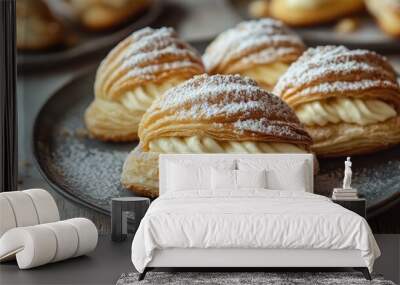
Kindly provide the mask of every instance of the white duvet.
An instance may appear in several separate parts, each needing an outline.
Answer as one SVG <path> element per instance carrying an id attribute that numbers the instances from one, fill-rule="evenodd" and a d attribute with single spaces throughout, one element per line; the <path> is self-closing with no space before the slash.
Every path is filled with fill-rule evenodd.
<path id="1" fill-rule="evenodd" d="M 304 192 L 248 189 L 232 192 L 221 193 L 217 196 L 195 191 L 187 191 L 167 193 L 155 200 L 142 220 L 134 238 L 132 246 L 132 261 L 136 269 L 141 273 L 152 258 L 155 249 L 176 248 L 243 248 L 338 249 L 359 249 L 367 266 L 371 272 L 374 261 L 381 254 L 366 220 L 354 213 L 332 202 L 327 198 L 322 196 Z"/>

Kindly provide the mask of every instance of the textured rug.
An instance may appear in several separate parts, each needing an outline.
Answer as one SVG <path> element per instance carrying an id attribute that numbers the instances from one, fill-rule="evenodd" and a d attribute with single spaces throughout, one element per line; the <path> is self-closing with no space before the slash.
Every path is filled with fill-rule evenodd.
<path id="1" fill-rule="evenodd" d="M 233 285 L 259 284 L 274 285 L 296 285 L 300 284 L 333 285 L 356 285 L 360 284 L 377 285 L 396 285 L 392 281 L 384 280 L 382 276 L 378 275 L 372 275 L 373 281 L 366 280 L 360 272 L 320 272 L 316 273 L 310 272 L 281 272 L 277 273 L 273 272 L 148 272 L 144 280 L 138 281 L 138 273 L 132 273 L 122 274 L 115 285 L 129 285 L 138 284 L 143 285 L 150 284 L 165 285 L 163 284 L 180 285 L 192 284 Z"/>

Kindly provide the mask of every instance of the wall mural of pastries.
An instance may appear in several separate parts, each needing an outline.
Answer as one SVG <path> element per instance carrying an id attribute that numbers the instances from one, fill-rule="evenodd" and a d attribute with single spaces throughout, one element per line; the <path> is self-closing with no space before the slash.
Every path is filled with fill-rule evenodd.
<path id="1" fill-rule="evenodd" d="M 365 284 L 400 284 L 400 0 L 0 0 L 0 45 L 5 51 L 0 56 L 0 96 L 2 144 L 0 185 L 0 284 L 15 284 L 23 280 L 36 285 L 48 282 L 66 284 L 192 284 L 191 279 L 207 284 L 287 284 Z M 22 270 L 41 266 L 37 270 Z"/>
<path id="2" fill-rule="evenodd" d="M 177 19 L 173 28 L 168 24 L 176 19 L 130 26 L 158 6 L 160 1 L 64 0 L 63 4 L 76 28 L 99 39 L 124 30 L 127 34 L 119 34 L 86 70 L 73 69 L 72 79 L 44 100 L 34 125 L 34 156 L 42 173 L 55 189 L 84 205 L 106 214 L 110 212 L 109 202 L 112 197 L 137 195 L 152 198 L 158 197 L 158 159 L 160 154 L 173 153 L 313 153 L 316 165 L 314 183 L 315 193 L 330 196 L 334 187 L 339 187 L 343 177 L 343 157 L 352 156 L 354 185 L 367 202 L 368 219 L 374 231 L 400 233 L 400 225 L 382 214 L 400 212 L 400 181 L 397 174 L 400 164 L 400 87 L 394 61 L 383 51 L 376 52 L 375 45 L 365 49 L 365 44 L 347 46 L 343 42 L 327 45 L 316 36 L 313 43 L 303 35 L 305 29 L 311 35 L 316 27 L 323 27 L 347 17 L 364 14 L 381 34 L 398 44 L 399 10 L 395 0 L 376 1 L 372 0 L 336 1 L 325 0 L 245 1 L 245 9 L 256 10 L 258 19 L 241 18 L 215 34 L 212 38 L 190 41 L 178 22 L 184 17 Z M 36 49 L 37 55 L 70 49 L 67 35 L 71 31 L 57 5 L 38 0 L 18 2 L 18 15 L 32 25 L 18 31 L 18 45 L 21 50 Z M 43 36 L 47 39 L 34 43 Z M 86 60 L 80 55 L 76 59 Z"/>

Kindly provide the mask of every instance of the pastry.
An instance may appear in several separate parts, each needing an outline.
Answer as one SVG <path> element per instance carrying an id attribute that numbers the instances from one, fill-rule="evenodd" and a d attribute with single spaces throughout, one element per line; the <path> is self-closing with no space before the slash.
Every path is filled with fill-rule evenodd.
<path id="1" fill-rule="evenodd" d="M 19 50 L 37 50 L 50 48 L 63 43 L 64 29 L 61 23 L 55 18 L 46 4 L 40 0 L 18 0 L 16 3 L 16 28 L 17 32 L 16 37 L 16 45 Z"/>
<path id="2" fill-rule="evenodd" d="M 272 19 L 257 20 L 244 22 L 239 24 L 235 27 L 222 33 L 208 46 L 203 57 L 203 61 L 209 74 L 238 74 L 249 77 L 257 81 L 260 86 L 268 90 L 272 89 L 280 75 L 284 73 L 290 64 L 298 58 L 303 52 L 305 48 L 302 40 L 282 23 Z"/>
<path id="3" fill-rule="evenodd" d="M 287 24 L 293 26 L 302 26 L 319 24 L 331 21 L 343 16 L 358 12 L 364 8 L 363 0 L 272 0 L 270 7 L 270 15 L 275 18 L 281 20 Z"/>
<path id="4" fill-rule="evenodd" d="M 312 137 L 314 142 L 312 148 L 318 155 L 331 156 L 353 155 L 371 152 L 396 144 L 400 143 L 400 88 L 397 82 L 395 72 L 385 58 L 373 52 L 365 50 L 350 50 L 343 46 L 325 46 L 309 49 L 297 60 L 279 80 L 273 91 L 291 106 Z"/>
<path id="5" fill-rule="evenodd" d="M 164 153 L 307 153 L 312 142 L 310 137 L 303 128 L 295 114 L 280 98 L 269 93 L 257 85 L 255 81 L 235 75 L 200 75 L 170 90 L 154 102 L 144 115 L 139 128 L 140 145 L 129 154 L 123 166 L 122 181 L 123 185 L 141 195 L 156 197 L 158 193 L 158 154 Z"/>
<path id="6" fill-rule="evenodd" d="M 94 87 L 95 99 L 85 112 L 85 120 L 88 131 L 94 137 L 102 140 L 117 141 L 127 141 L 136 139 L 138 127 L 141 117 L 154 100 L 166 90 L 198 74 L 205 73 L 200 57 L 195 50 L 186 43 L 179 39 L 172 28 L 165 28 L 157 29 L 145 28 L 134 33 L 116 46 L 101 63 L 97 71 Z"/>
<path id="7" fill-rule="evenodd" d="M 400 37 L 400 0 L 367 0 L 365 1 L 368 11 L 376 18 L 379 25 L 387 34 L 394 36 Z"/>
<path id="8" fill-rule="evenodd" d="M 125 22 L 134 16 L 143 11 L 151 4 L 151 0 L 65 0 L 80 24 L 84 27 L 91 30 L 100 30 L 109 29 Z"/>

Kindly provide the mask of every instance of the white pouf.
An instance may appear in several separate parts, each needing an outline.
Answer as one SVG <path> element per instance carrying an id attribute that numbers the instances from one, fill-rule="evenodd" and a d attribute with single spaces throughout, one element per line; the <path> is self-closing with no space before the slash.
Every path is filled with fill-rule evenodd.
<path id="1" fill-rule="evenodd" d="M 39 266 L 48 263 L 55 262 L 69 258 L 83 255 L 95 249 L 98 239 L 97 227 L 90 220 L 83 218 L 77 218 L 68 220 L 25 227 L 18 227 L 7 231 L 0 239 L 0 261 L 7 260 L 16 257 L 18 265 L 20 269 L 26 269 Z"/>
<path id="2" fill-rule="evenodd" d="M 31 226 L 44 223 L 59 221 L 60 218 L 57 206 L 52 196 L 46 191 L 42 189 L 30 189 L 30 190 L 7 192 L 0 193 L 0 211 L 1 215 L 0 228 L 0 237 L 9 230 L 15 227 L 20 227 Z"/>

